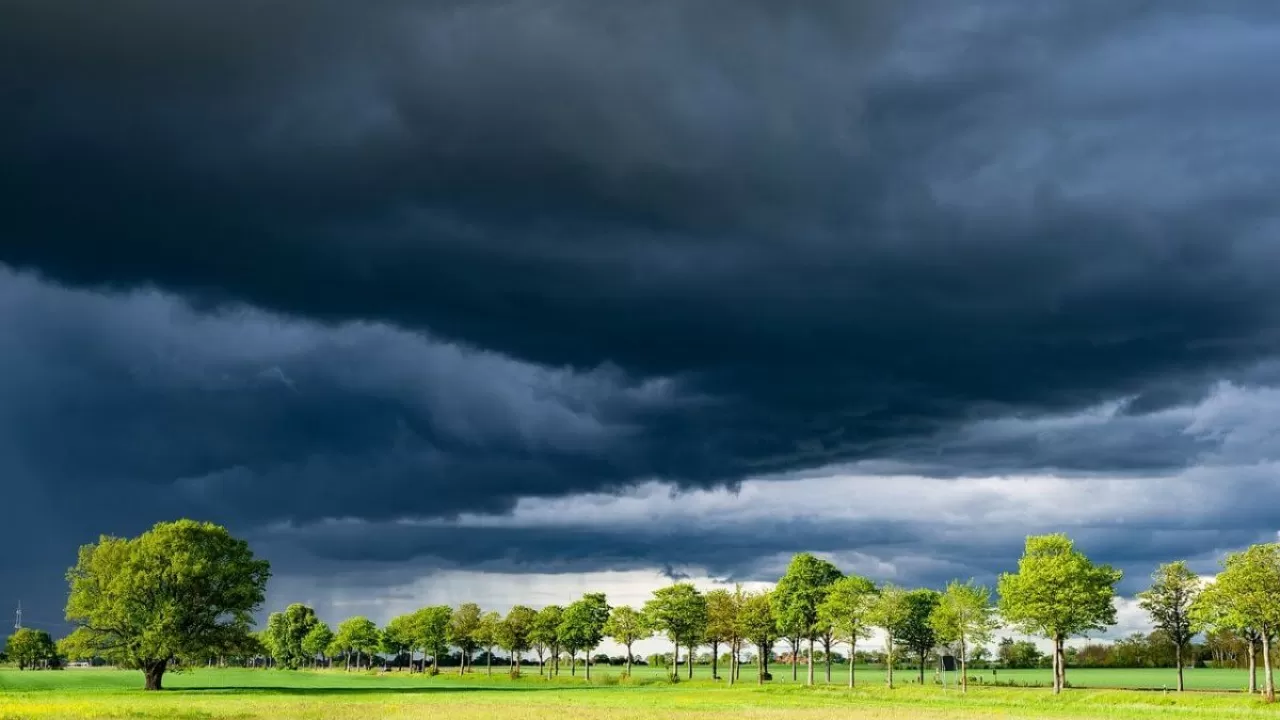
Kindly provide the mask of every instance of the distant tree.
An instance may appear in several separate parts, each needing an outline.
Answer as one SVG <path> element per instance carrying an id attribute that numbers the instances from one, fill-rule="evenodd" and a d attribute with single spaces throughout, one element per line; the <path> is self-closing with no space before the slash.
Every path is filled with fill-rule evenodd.
<path id="1" fill-rule="evenodd" d="M 318 621 L 308 632 L 302 641 L 302 649 L 312 660 L 312 666 L 316 666 L 316 657 L 325 655 L 329 645 L 332 641 L 334 635 L 327 624 Z"/>
<path id="2" fill-rule="evenodd" d="M 835 638 L 849 645 L 849 670 L 848 685 L 851 689 L 855 683 L 855 661 L 857 640 L 870 637 L 872 611 L 876 602 L 877 590 L 871 581 L 863 577 L 851 575 L 839 579 L 832 585 L 819 608 L 819 615 L 825 625 L 833 629 Z"/>
<path id="3" fill-rule="evenodd" d="M 967 679 L 968 659 L 970 648 L 976 645 L 978 650 L 985 651 L 981 646 L 991 640 L 992 634 L 998 626 L 989 588 L 981 586 L 971 580 L 967 583 L 950 582 L 940 598 L 929 620 L 937 639 L 943 643 L 957 643 L 961 668 L 961 692 L 967 692 Z"/>
<path id="4" fill-rule="evenodd" d="M 351 669 L 351 655 L 355 654 L 355 668 L 360 671 L 362 659 L 369 658 L 379 649 L 381 637 L 377 627 L 368 617 L 356 616 L 340 622 L 332 643 L 342 650 L 345 657 L 347 671 Z"/>
<path id="5" fill-rule="evenodd" d="M 892 689 L 896 649 L 899 644 L 898 634 L 911 617 L 912 605 L 907 591 L 895 585 L 885 584 L 880 590 L 868 616 L 868 620 L 872 626 L 881 628 L 885 632 L 886 684 Z"/>
<path id="6" fill-rule="evenodd" d="M 643 611 L 649 626 L 658 632 L 665 633 L 672 642 L 674 647 L 672 670 L 673 677 L 678 677 L 678 657 L 682 641 L 687 644 L 690 638 L 701 636 L 707 624 L 707 600 L 692 584 L 681 582 L 654 591 L 653 596 L 645 605 Z M 689 661 L 691 666 L 693 659 L 691 655 Z"/>
<path id="7" fill-rule="evenodd" d="M 448 643 L 458 648 L 460 653 L 459 674 L 467 672 L 470 667 L 472 658 L 477 648 L 477 632 L 480 628 L 482 612 L 479 606 L 474 603 L 462 603 L 452 614 L 448 630 Z"/>
<path id="8" fill-rule="evenodd" d="M 564 647 L 571 652 L 571 673 L 576 675 L 576 654 L 582 651 L 588 660 L 585 665 L 586 679 L 590 679 L 590 652 L 598 646 L 604 637 L 604 627 L 608 620 L 610 610 L 604 593 L 587 593 L 579 600 L 568 606 L 565 610 L 558 631 L 558 635 Z"/>
<path id="9" fill-rule="evenodd" d="M 815 641 L 821 633 L 818 610 L 831 586 L 842 574 L 833 564 L 808 553 L 798 553 L 790 562 L 785 574 L 779 581 L 773 595 L 773 605 L 776 613 L 779 630 L 789 637 L 803 638 L 809 641 L 810 661 L 808 665 L 808 685 L 814 685 L 814 665 L 812 661 Z M 794 673 L 797 652 L 793 652 L 792 660 Z"/>
<path id="10" fill-rule="evenodd" d="M 617 643 L 623 646 L 626 651 L 626 673 L 629 678 L 632 673 L 632 646 L 637 641 L 650 637 L 653 632 L 649 626 L 644 615 L 631 607 L 626 605 L 613 608 L 608 621 L 603 629 L 604 635 L 611 638 Z"/>
<path id="11" fill-rule="evenodd" d="M 163 675 L 174 661 L 192 663 L 249 635 L 253 614 L 262 606 L 270 564 L 256 559 L 246 543 L 214 524 L 182 520 L 158 524 L 139 537 L 129 540 L 104 536 L 97 543 L 81 547 L 76 566 L 69 571 L 70 593 L 66 610 L 67 619 L 82 629 L 82 643 L 96 654 L 118 665 L 143 670 L 147 690 L 161 690 Z"/>
<path id="12" fill-rule="evenodd" d="M 303 604 L 296 603 L 288 606 L 285 611 L 269 614 L 266 630 L 267 644 L 277 665 L 290 669 L 297 669 L 305 664 L 307 654 L 303 648 L 302 641 L 311 630 L 320 622 L 313 609 Z"/>
<path id="13" fill-rule="evenodd" d="M 557 605 L 549 605 L 538 611 L 530 635 L 530 641 L 539 658 L 540 673 L 545 672 L 545 658 L 548 653 L 554 664 L 554 673 L 558 676 L 559 664 L 558 658 L 561 647 L 559 639 L 558 630 L 563 618 L 563 608 Z"/>
<path id="14" fill-rule="evenodd" d="M 1175 664 L 1177 671 L 1177 688 L 1178 692 L 1184 691 L 1183 654 L 1190 641 L 1200 630 L 1200 626 L 1191 612 L 1193 605 L 1201 590 L 1200 578 L 1189 569 L 1183 560 L 1159 566 L 1152 577 L 1153 583 L 1149 589 L 1139 594 L 1139 605 L 1148 613 L 1156 627 L 1166 632 L 1175 649 Z"/>
<path id="15" fill-rule="evenodd" d="M 897 630 L 895 639 L 903 649 L 915 656 L 918 662 L 920 684 L 924 684 L 926 659 L 931 650 L 939 643 L 930 619 L 940 600 L 941 594 L 931 589 L 921 588 L 907 591 L 907 603 L 910 609 L 907 618 Z"/>
<path id="16" fill-rule="evenodd" d="M 1061 693 L 1066 683 L 1064 645 L 1067 638 L 1092 630 L 1102 630 L 1116 622 L 1116 612 L 1113 601 L 1115 585 L 1123 574 L 1108 565 L 1096 565 L 1077 549 L 1065 534 L 1029 536 L 1017 573 L 1004 573 L 999 578 L 999 609 L 1005 620 L 1028 633 L 1046 636 L 1053 642 L 1054 693 Z"/>
<path id="17" fill-rule="evenodd" d="M 45 631 L 27 627 L 18 629 L 8 637 L 5 647 L 5 651 L 10 660 L 18 665 L 19 670 L 32 669 L 57 661 L 57 648 L 50 634 Z"/>
<path id="18" fill-rule="evenodd" d="M 741 605 L 738 621 L 741 636 L 754 644 L 757 649 L 758 673 L 758 683 L 763 684 L 768 675 L 768 660 L 778 634 L 776 618 L 772 605 L 772 597 L 770 592 L 758 592 L 745 595 Z"/>
<path id="19" fill-rule="evenodd" d="M 425 655 L 430 654 L 432 661 L 430 675 L 437 675 L 440 671 L 441 662 L 447 654 L 449 643 L 449 627 L 453 614 L 453 609 L 445 604 L 420 609 L 413 614 L 411 625 L 414 635 L 414 645 L 422 650 Z"/>
<path id="20" fill-rule="evenodd" d="M 537 615 L 535 611 L 525 606 L 518 605 L 513 607 L 499 625 L 497 635 L 500 646 L 511 654 L 512 672 L 518 674 L 520 670 L 520 656 L 530 648 L 530 637 Z"/>
<path id="21" fill-rule="evenodd" d="M 706 593 L 707 613 L 707 622 L 704 638 L 712 647 L 712 678 L 718 679 L 719 646 L 726 643 L 730 649 L 730 685 L 734 682 L 736 674 L 736 660 L 741 636 L 738 625 L 738 618 L 744 595 L 741 586 L 737 585 L 734 591 L 719 589 Z"/>
<path id="22" fill-rule="evenodd" d="M 485 649 L 486 659 L 486 671 L 488 675 L 492 675 L 492 659 L 493 649 L 498 643 L 498 635 L 502 617 L 496 612 L 491 611 L 483 614 L 480 618 L 471 636 L 477 646 Z"/>
<path id="23" fill-rule="evenodd" d="M 1280 629 L 1280 544 L 1258 544 L 1240 552 L 1229 554 L 1223 559 L 1223 569 L 1212 584 L 1201 593 L 1205 606 L 1194 614 L 1197 619 L 1205 618 L 1210 624 L 1255 633 L 1261 642 L 1264 673 L 1263 696 L 1269 702 L 1275 702 L 1275 687 L 1271 654 L 1271 641 Z"/>

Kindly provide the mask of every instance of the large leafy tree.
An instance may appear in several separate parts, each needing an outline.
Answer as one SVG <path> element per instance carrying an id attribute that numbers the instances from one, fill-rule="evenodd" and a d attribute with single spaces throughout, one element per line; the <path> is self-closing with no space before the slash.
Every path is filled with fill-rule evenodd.
<path id="1" fill-rule="evenodd" d="M 819 616 L 824 625 L 830 627 L 838 640 L 849 645 L 849 670 L 848 685 L 851 689 L 855 683 L 855 658 L 857 641 L 870 636 L 872 610 L 876 601 L 877 593 L 875 585 L 869 579 L 851 574 L 833 583 L 819 608 Z"/>
<path id="2" fill-rule="evenodd" d="M 998 625 L 989 587 L 977 585 L 972 580 L 966 583 L 955 581 L 948 584 L 929 620 L 936 637 L 941 643 L 958 645 L 958 654 L 960 659 L 962 692 L 967 692 L 967 665 L 970 648 L 976 645 L 980 646 L 990 641 Z"/>
<path id="3" fill-rule="evenodd" d="M 270 564 L 255 557 L 247 544 L 217 525 L 186 520 L 158 524 L 135 539 L 125 539 L 103 536 L 98 543 L 81 547 L 77 563 L 68 573 L 70 590 L 65 617 L 80 628 L 83 643 L 96 654 L 119 665 L 143 670 L 147 690 L 161 690 L 163 674 L 174 661 L 197 662 L 219 648 L 234 645 L 251 631 L 252 615 L 262 605 Z"/>
<path id="4" fill-rule="evenodd" d="M 46 631 L 30 628 L 18 628 L 7 640 L 5 646 L 5 652 L 11 661 L 16 663 L 20 670 L 39 667 L 57 659 L 57 648 L 50 634 Z"/>
<path id="5" fill-rule="evenodd" d="M 558 634 L 564 647 L 570 651 L 572 658 L 576 659 L 576 652 L 583 652 L 586 657 L 585 668 L 586 678 L 590 680 L 590 652 L 598 646 L 604 637 L 604 627 L 609 618 L 610 610 L 604 593 L 587 593 L 579 600 L 573 603 L 565 609 Z M 576 671 L 575 666 L 570 672 Z"/>
<path id="6" fill-rule="evenodd" d="M 1153 583 L 1149 589 L 1139 594 L 1139 604 L 1150 616 L 1155 626 L 1165 632 L 1175 647 L 1175 663 L 1177 671 L 1177 689 L 1180 693 L 1184 688 L 1183 658 L 1185 649 L 1192 639 L 1200 630 L 1200 625 L 1191 610 L 1201 590 L 1201 582 L 1198 576 L 1188 568 L 1184 560 L 1161 565 L 1152 575 Z"/>
<path id="7" fill-rule="evenodd" d="M 1043 635 L 1053 642 L 1054 693 L 1060 693 L 1066 684 L 1064 644 L 1067 638 L 1093 630 L 1102 630 L 1115 623 L 1114 588 L 1123 573 L 1107 565 L 1097 565 L 1075 548 L 1073 543 L 1064 533 L 1028 537 L 1017 573 L 1004 573 L 998 579 L 999 609 L 1005 620 L 1027 633 Z"/>
<path id="8" fill-rule="evenodd" d="M 486 673 L 492 675 L 492 660 L 493 648 L 498 645 L 498 634 L 502 619 L 501 615 L 492 611 L 481 615 L 471 636 L 477 647 L 484 647 L 486 654 Z"/>
<path id="9" fill-rule="evenodd" d="M 557 605 L 549 605 L 538 611 L 530 635 L 531 645 L 539 657 L 540 673 L 545 672 L 545 659 L 548 652 L 553 662 L 554 671 L 558 676 L 559 664 L 559 653 L 561 646 L 559 638 L 559 627 L 563 619 L 564 608 Z"/>
<path id="10" fill-rule="evenodd" d="M 333 633 L 327 624 L 318 621 L 308 632 L 302 641 L 301 645 L 304 652 L 312 661 L 311 666 L 315 666 L 318 657 L 326 655 L 329 646 L 333 638 Z"/>
<path id="11" fill-rule="evenodd" d="M 1261 642 L 1264 667 L 1263 695 L 1269 703 L 1275 701 L 1275 683 L 1270 655 L 1272 640 L 1280 629 L 1280 544 L 1258 544 L 1240 552 L 1228 555 L 1223 561 L 1223 569 L 1212 584 L 1203 593 L 1213 613 L 1219 617 L 1221 625 L 1247 632 L 1255 632 Z"/>
<path id="12" fill-rule="evenodd" d="M 814 685 L 814 646 L 816 639 L 822 632 L 818 610 L 834 582 L 843 575 L 832 563 L 808 553 L 800 553 L 793 557 L 784 575 L 779 581 L 773 594 L 773 604 L 777 617 L 778 627 L 784 634 L 809 640 L 810 658 L 807 681 L 809 685 Z M 793 668 L 796 660 L 793 652 Z"/>
<path id="13" fill-rule="evenodd" d="M 302 641 L 311 630 L 320 622 L 314 610 L 306 605 L 296 603 L 290 605 L 283 611 L 269 615 L 266 630 L 267 645 L 278 665 L 290 669 L 296 669 L 306 664 L 307 654 L 303 647 Z"/>
<path id="14" fill-rule="evenodd" d="M 414 613 L 413 626 L 416 632 L 417 645 L 426 654 L 430 654 L 432 658 L 431 675 L 438 674 L 441 661 L 447 652 L 449 641 L 449 626 L 454 610 L 448 605 L 440 605 L 423 608 Z"/>
<path id="15" fill-rule="evenodd" d="M 768 674 L 768 659 L 778 635 L 776 619 L 772 605 L 771 593 L 762 591 L 746 595 L 741 604 L 738 620 L 739 630 L 742 636 L 756 646 L 758 663 L 758 683 L 763 684 Z"/>
<path id="16" fill-rule="evenodd" d="M 530 648 L 530 636 L 536 617 L 536 611 L 525 606 L 517 605 L 512 608 L 500 624 L 497 633 L 500 646 L 510 653 L 514 673 L 520 673 L 520 656 Z"/>
<path id="17" fill-rule="evenodd" d="M 673 677 L 678 677 L 678 662 L 679 650 L 683 643 L 688 644 L 691 638 L 700 637 L 706 628 L 708 607 L 706 597 L 691 584 L 681 582 L 656 590 L 650 600 L 646 602 L 643 612 L 649 624 L 655 631 L 665 633 L 674 645 L 672 668 Z M 693 660 L 691 655 L 689 662 L 691 668 Z"/>
<path id="18" fill-rule="evenodd" d="M 926 661 L 929 653 L 938 643 L 936 634 L 930 620 L 934 610 L 939 605 L 940 593 L 931 589 L 922 588 L 909 591 L 906 596 L 909 612 L 906 619 L 897 630 L 895 640 L 907 651 L 917 658 L 920 683 L 924 683 Z"/>
<path id="19" fill-rule="evenodd" d="M 626 673 L 628 677 L 632 674 L 632 666 L 633 658 L 632 647 L 634 643 L 650 636 L 653 632 L 642 613 L 629 606 L 624 605 L 613 608 L 603 631 L 605 635 L 624 647 L 626 651 Z"/>
<path id="20" fill-rule="evenodd" d="M 453 613 L 449 624 L 448 639 L 449 643 L 458 648 L 461 656 L 459 667 L 459 674 L 467 673 L 473 654 L 477 648 L 476 633 L 480 626 L 482 611 L 476 603 L 462 603 Z"/>
<path id="21" fill-rule="evenodd" d="M 892 689 L 894 680 L 894 667 L 896 656 L 896 649 L 899 644 L 898 634 L 911 616 L 911 606 L 907 590 L 893 584 L 885 584 L 880 589 L 866 619 L 873 626 L 885 631 L 886 669 L 886 684 Z"/>
<path id="22" fill-rule="evenodd" d="M 340 623 L 334 637 L 332 645 L 339 649 L 344 656 L 347 670 L 350 670 L 352 657 L 354 655 L 356 669 L 360 670 L 362 660 L 369 658 L 380 649 L 381 641 L 381 636 L 375 623 L 363 616 L 356 616 L 347 619 Z"/>

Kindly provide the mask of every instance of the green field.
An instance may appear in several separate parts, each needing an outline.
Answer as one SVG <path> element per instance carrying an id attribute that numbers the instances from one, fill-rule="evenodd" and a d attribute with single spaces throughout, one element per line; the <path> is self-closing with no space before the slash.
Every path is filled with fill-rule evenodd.
<path id="1" fill-rule="evenodd" d="M 626 720 L 642 718 L 776 718 L 780 720 L 840 717 L 854 720 L 964 718 L 1250 718 L 1280 718 L 1280 706 L 1267 706 L 1242 693 L 1198 692 L 1179 695 L 1159 691 L 1074 689 L 1057 698 L 1046 689 L 974 687 L 967 696 L 932 685 L 907 685 L 890 691 L 878 686 L 879 673 L 869 669 L 860 673 L 866 683 L 853 692 L 839 687 L 808 688 L 789 682 L 789 671 L 774 674 L 785 679 L 762 689 L 750 682 L 731 688 L 704 678 L 672 685 L 660 679 L 658 671 L 648 670 L 623 683 L 613 669 L 595 671 L 590 686 L 581 677 L 544 680 L 535 674 L 513 681 L 501 675 L 446 675 L 434 678 L 396 673 L 297 672 L 227 669 L 167 675 L 165 692 L 143 693 L 140 673 L 111 670 L 71 670 L 56 672 L 21 672 L 0 669 L 0 719 L 105 718 L 283 720 L 333 718 L 447 718 L 454 720 L 554 718 L 558 720 Z M 1114 685 L 1159 686 L 1169 671 L 1076 671 L 1079 679 Z M 1201 687 L 1237 687 L 1244 678 L 1240 671 L 1195 670 L 1187 674 Z M 1027 671 L 1026 680 L 1044 676 L 1038 671 Z"/>

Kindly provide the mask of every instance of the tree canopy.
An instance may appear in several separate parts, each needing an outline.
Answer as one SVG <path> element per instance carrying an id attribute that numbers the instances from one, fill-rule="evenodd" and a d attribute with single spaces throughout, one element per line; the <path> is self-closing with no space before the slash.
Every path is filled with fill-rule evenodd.
<path id="1" fill-rule="evenodd" d="M 969 650 L 975 645 L 980 646 L 990 642 L 994 631 L 999 625 L 992 602 L 990 589 L 971 580 L 966 583 L 950 582 L 928 620 L 938 641 L 944 644 L 956 644 L 961 665 L 961 682 L 962 692 L 967 692 L 967 665 Z"/>
<path id="2" fill-rule="evenodd" d="M 1183 654 L 1186 646 L 1200 629 L 1200 624 L 1191 611 L 1201 590 L 1201 582 L 1198 576 L 1189 569 L 1183 560 L 1159 566 L 1152 576 L 1153 582 L 1149 589 L 1139 594 L 1139 604 L 1148 614 L 1157 628 L 1164 630 L 1175 647 L 1175 661 L 1177 672 L 1177 691 L 1184 691 Z"/>
<path id="3" fill-rule="evenodd" d="M 309 656 L 303 646 L 303 640 L 312 629 L 320 622 L 314 610 L 306 605 L 296 603 L 288 606 L 284 611 L 272 613 L 268 616 L 265 639 L 267 647 L 279 666 L 295 670 L 307 663 Z"/>
<path id="4" fill-rule="evenodd" d="M 225 528 L 209 523 L 182 520 L 158 524 L 135 539 L 102 536 L 98 543 L 82 546 L 76 565 L 68 573 L 70 589 L 66 618 L 80 628 L 82 645 L 120 666 L 142 669 L 147 690 L 161 690 L 163 675 L 174 660 L 196 661 L 213 651 L 243 641 L 253 623 L 252 614 L 261 608 L 270 571 L 268 562 L 255 558 L 247 543 L 232 536 Z"/>
<path id="5" fill-rule="evenodd" d="M 1045 636 L 1054 642 L 1054 692 L 1061 692 L 1066 683 L 1064 643 L 1067 638 L 1093 630 L 1102 630 L 1115 623 L 1114 588 L 1123 574 L 1108 565 L 1096 565 L 1077 549 L 1065 534 L 1027 537 L 1024 554 L 1019 562 L 1018 572 L 1000 574 L 998 582 L 1000 611 L 1005 620 L 1027 633 Z"/>
<path id="6" fill-rule="evenodd" d="M 583 652 L 587 654 L 586 673 L 590 678 L 590 662 L 589 653 L 597 647 L 603 639 L 605 625 L 608 621 L 610 610 L 604 593 L 587 593 L 579 600 L 571 604 L 565 609 L 558 631 L 558 636 L 562 645 L 572 653 Z"/>
<path id="7" fill-rule="evenodd" d="M 815 638 L 820 634 L 819 624 L 820 616 L 818 610 L 831 586 L 843 574 L 833 564 L 808 553 L 799 553 L 792 558 L 784 575 L 778 582 L 773 595 L 773 605 L 779 629 L 786 635 L 810 640 L 811 657 Z M 811 661 L 808 665 L 808 684 L 814 684 L 814 665 Z"/>
<path id="8" fill-rule="evenodd" d="M 707 625 L 707 604 L 705 596 L 689 583 L 680 582 L 654 591 L 653 596 L 645 605 L 643 611 L 648 623 L 655 631 L 665 633 L 675 646 L 675 658 L 679 657 L 679 648 L 691 638 L 699 636 Z M 673 677 L 679 674 L 674 660 L 672 666 Z"/>
<path id="9" fill-rule="evenodd" d="M 5 646 L 5 651 L 11 661 L 17 664 L 20 670 L 39 667 L 43 664 L 57 661 L 57 648 L 50 634 L 46 631 L 30 628 L 20 628 L 8 637 Z"/>
<path id="10" fill-rule="evenodd" d="M 536 617 L 536 611 L 524 606 L 518 605 L 513 607 L 499 625 L 497 633 L 498 642 L 501 647 L 511 653 L 516 670 L 518 673 L 520 654 L 530 648 L 530 637 Z"/>
<path id="11" fill-rule="evenodd" d="M 849 575 L 839 579 L 832 584 L 818 610 L 820 619 L 832 628 L 839 640 L 849 645 L 851 658 L 855 655 L 857 640 L 870 637 L 871 618 L 877 595 L 876 587 L 869 579 L 855 575 Z M 850 662 L 848 684 L 853 688 L 855 683 L 855 663 Z"/>
<path id="12" fill-rule="evenodd" d="M 605 635 L 624 647 L 626 651 L 626 671 L 629 676 L 632 671 L 632 647 L 635 642 L 651 636 L 653 632 L 643 614 L 626 605 L 613 608 L 603 631 Z"/>

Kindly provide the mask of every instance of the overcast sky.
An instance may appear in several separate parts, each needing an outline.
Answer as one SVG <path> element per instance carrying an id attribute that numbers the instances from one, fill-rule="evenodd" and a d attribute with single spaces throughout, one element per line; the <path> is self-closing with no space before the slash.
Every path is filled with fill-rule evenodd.
<path id="1" fill-rule="evenodd" d="M 59 632 L 66 572 L 79 544 L 183 516 L 223 522 L 273 563 L 269 608 L 309 601 L 330 621 L 361 611 L 378 620 L 428 603 L 549 604 L 597 589 L 634 604 L 670 578 L 756 583 L 774 581 L 792 553 L 809 549 L 876 580 L 928 586 L 1013 569 L 1026 534 L 1066 530 L 1092 557 L 1122 567 L 1130 596 L 1159 562 L 1183 558 L 1210 575 L 1223 552 L 1275 537 L 1280 529 L 1280 132 L 1280 6 L 1270 0 L 883 0 L 699 0 L 181 1 L 8 0 L 0 10 L 0 479 L 0 603 L 25 605 L 29 621 Z M 1119 633 L 1143 625 L 1128 605 Z"/>

